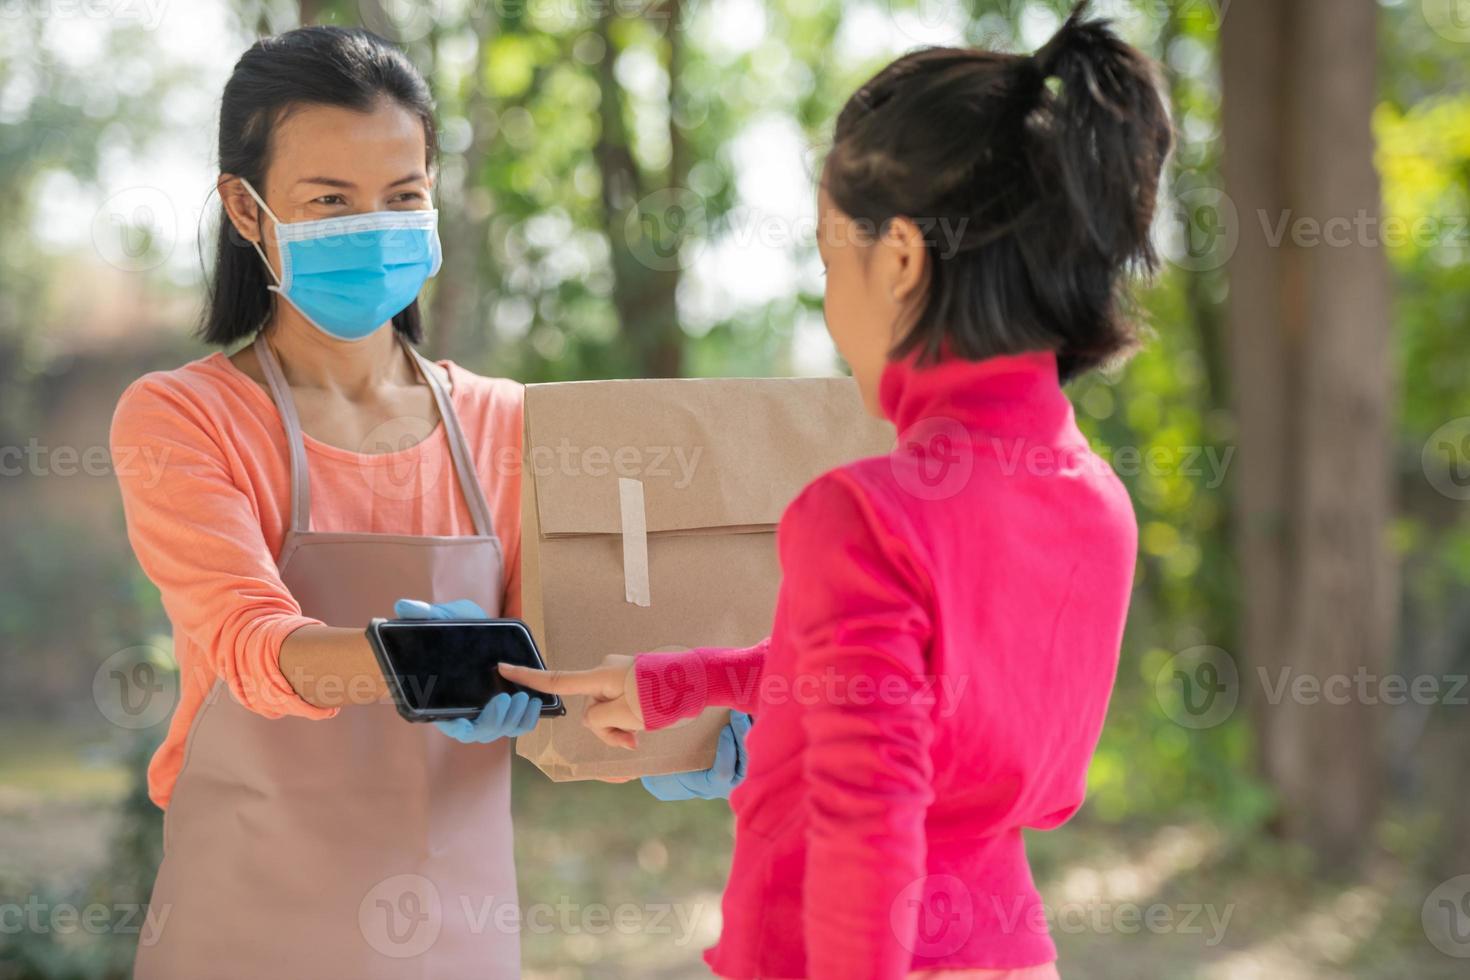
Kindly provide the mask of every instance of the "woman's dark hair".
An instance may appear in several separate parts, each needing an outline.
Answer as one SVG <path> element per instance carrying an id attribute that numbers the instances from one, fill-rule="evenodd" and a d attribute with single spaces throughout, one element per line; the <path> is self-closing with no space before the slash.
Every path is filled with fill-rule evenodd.
<path id="1" fill-rule="evenodd" d="M 365 30 L 319 26 L 296 29 L 257 41 L 238 61 L 222 95 L 219 125 L 218 151 L 220 172 L 244 177 L 263 195 L 275 128 L 296 106 L 327 105 L 369 112 L 380 99 L 390 98 L 419 117 L 424 124 L 427 162 L 432 163 L 437 139 L 429 86 L 403 53 L 383 39 Z M 270 313 L 272 280 L 252 246 L 238 234 L 222 208 L 212 279 L 200 331 L 205 341 L 224 346 L 252 335 Z M 421 316 L 417 299 L 392 319 L 396 331 L 416 343 L 423 337 Z"/>
<path id="2" fill-rule="evenodd" d="M 1152 61 L 1116 37 L 1106 21 L 1082 21 L 1089 2 L 1083 0 L 1052 39 L 1032 56 L 936 47 L 907 54 L 881 71 L 851 97 L 839 115 L 823 181 L 830 197 L 845 214 L 877 232 L 902 215 L 923 231 L 930 261 L 923 304 L 893 354 L 931 360 L 944 351 L 970 359 L 1037 350 L 1055 350 L 1064 381 L 1111 359 L 1133 347 L 1137 330 L 1125 311 L 1125 281 L 1130 271 L 1154 271 L 1158 261 L 1148 238 L 1161 171 L 1172 144 L 1171 124 Z"/>

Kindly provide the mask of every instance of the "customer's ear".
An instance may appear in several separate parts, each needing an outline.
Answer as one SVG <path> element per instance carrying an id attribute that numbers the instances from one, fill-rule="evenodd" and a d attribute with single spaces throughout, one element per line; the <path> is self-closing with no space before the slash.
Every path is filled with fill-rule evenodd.
<path id="1" fill-rule="evenodd" d="M 888 285 L 891 298 L 897 303 L 904 304 L 918 297 L 927 278 L 929 257 L 923 232 L 915 222 L 907 217 L 899 216 L 889 221 L 880 238 L 879 244 L 887 253 L 886 267 L 889 280 Z"/>

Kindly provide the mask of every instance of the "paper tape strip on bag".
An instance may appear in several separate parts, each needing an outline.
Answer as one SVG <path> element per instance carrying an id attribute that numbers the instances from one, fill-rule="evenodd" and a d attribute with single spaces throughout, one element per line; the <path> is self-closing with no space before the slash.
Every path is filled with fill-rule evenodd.
<path id="1" fill-rule="evenodd" d="M 647 527 L 643 486 L 640 480 L 619 477 L 619 489 L 622 531 L 623 563 L 626 602 L 643 607 L 651 606 L 647 542 Z"/>

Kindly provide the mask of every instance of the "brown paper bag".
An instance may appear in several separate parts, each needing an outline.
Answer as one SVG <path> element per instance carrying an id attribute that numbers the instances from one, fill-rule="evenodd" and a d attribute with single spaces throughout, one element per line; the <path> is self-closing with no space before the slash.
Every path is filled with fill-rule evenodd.
<path id="1" fill-rule="evenodd" d="M 524 615 L 552 669 L 582 669 L 598 665 L 606 654 L 754 645 L 770 631 L 779 578 L 774 531 L 785 506 L 816 476 L 847 461 L 890 451 L 894 441 L 893 427 L 867 416 L 851 379 L 634 380 L 530 385 L 526 391 L 521 560 Z M 517 750 L 554 780 L 615 779 L 709 768 L 728 711 L 714 708 L 686 724 L 642 735 L 636 752 L 604 745 L 581 724 L 583 698 L 569 698 L 567 717 L 542 720 L 533 732 L 519 738 Z"/>

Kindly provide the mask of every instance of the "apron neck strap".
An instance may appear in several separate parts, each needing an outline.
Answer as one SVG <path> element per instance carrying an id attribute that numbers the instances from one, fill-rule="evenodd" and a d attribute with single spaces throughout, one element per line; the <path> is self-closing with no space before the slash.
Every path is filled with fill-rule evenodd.
<path id="1" fill-rule="evenodd" d="M 310 485 L 301 426 L 290 391 L 279 363 L 265 337 L 258 335 L 255 350 L 268 386 L 281 418 L 287 439 L 291 485 L 291 530 L 297 534 L 310 531 Z M 398 339 L 420 375 L 431 390 L 445 433 L 461 490 L 479 536 L 488 537 L 494 534 L 493 521 L 468 449 L 468 445 L 446 390 L 428 360 L 420 354 L 400 335 Z"/>
<path id="2" fill-rule="evenodd" d="M 253 347 L 284 427 L 288 451 L 291 487 L 291 531 L 297 533 L 308 531 L 310 526 L 310 487 L 301 428 L 293 400 L 278 361 L 264 335 L 260 332 Z"/>
<path id="3" fill-rule="evenodd" d="M 469 451 L 468 444 L 450 400 L 450 395 L 434 370 L 432 363 L 415 349 L 401 334 L 399 338 L 405 350 L 432 391 L 445 432 L 454 466 L 457 473 L 464 500 L 471 515 L 478 535 L 486 538 L 495 534 L 489 508 Z"/>

